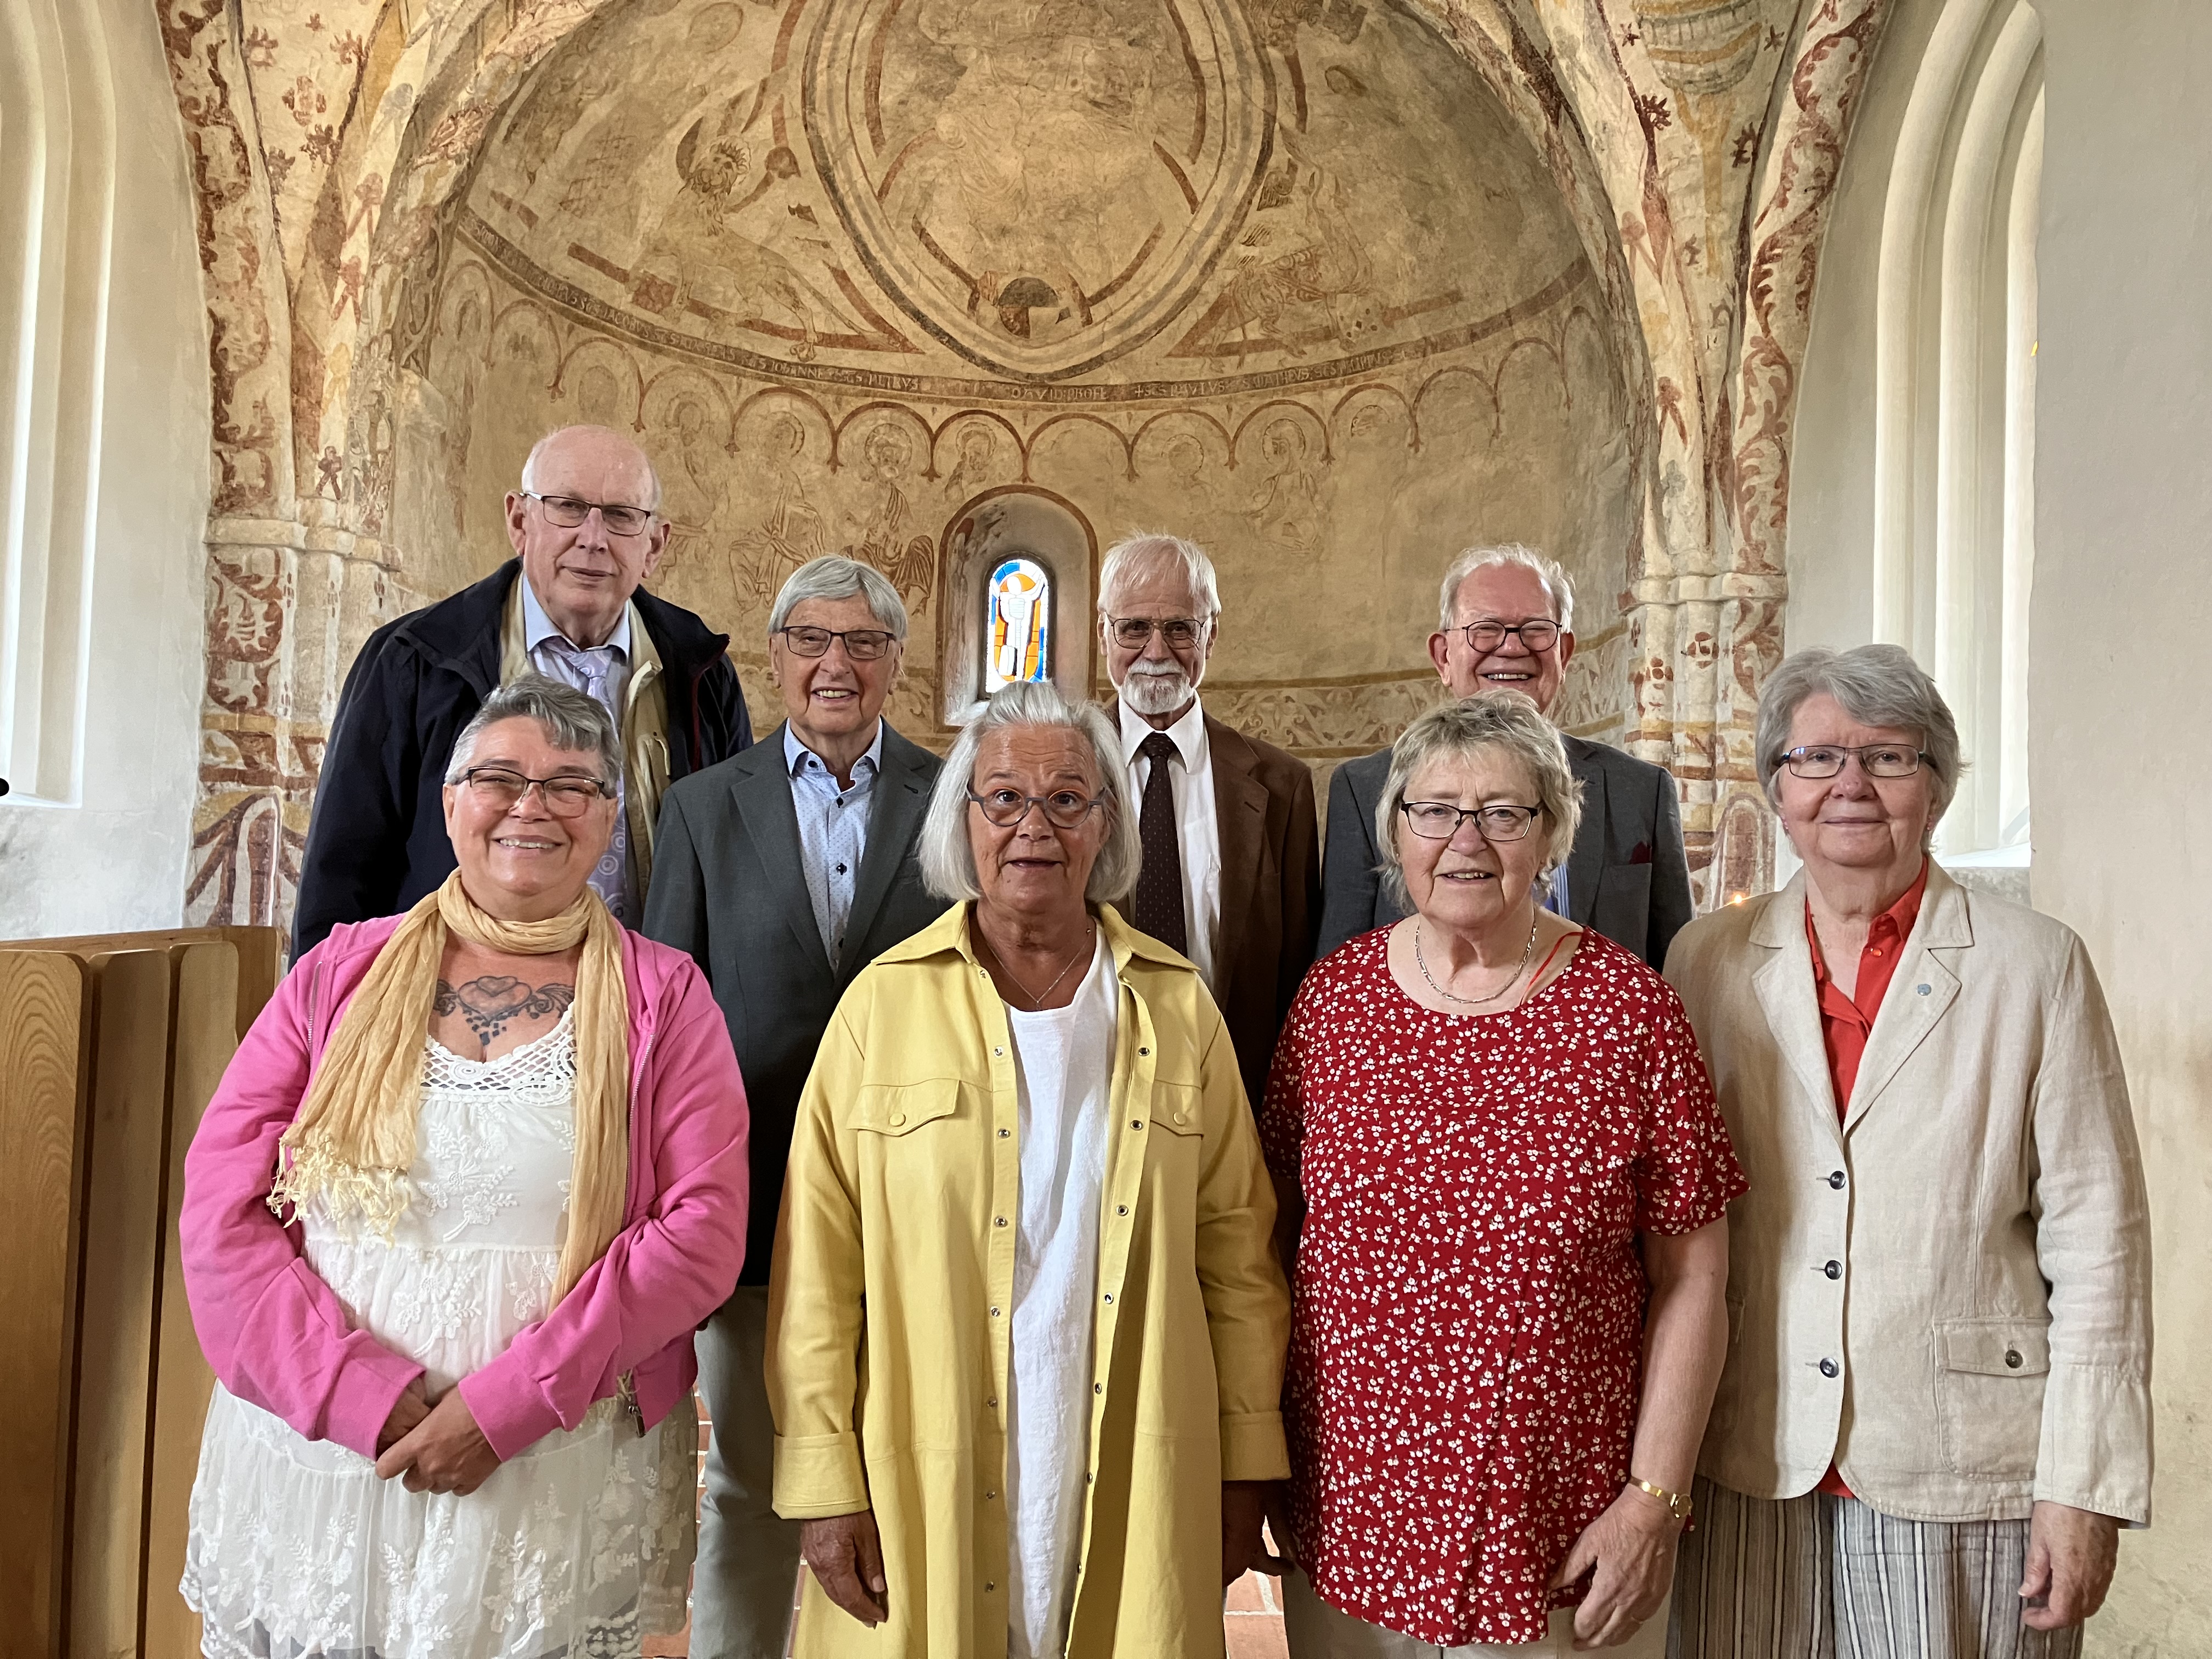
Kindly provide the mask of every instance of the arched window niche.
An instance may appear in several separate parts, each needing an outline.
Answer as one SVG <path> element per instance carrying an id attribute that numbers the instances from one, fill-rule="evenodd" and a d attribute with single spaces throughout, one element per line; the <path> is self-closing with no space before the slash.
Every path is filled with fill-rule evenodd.
<path id="1" fill-rule="evenodd" d="M 985 491 L 955 513 L 941 539 L 944 563 L 939 617 L 942 722 L 948 727 L 967 724 L 1000 686 L 1017 681 L 1049 681 L 1072 698 L 1088 696 L 1094 673 L 1097 539 L 1086 517 L 1064 497 L 1034 486 L 1018 485 Z"/>

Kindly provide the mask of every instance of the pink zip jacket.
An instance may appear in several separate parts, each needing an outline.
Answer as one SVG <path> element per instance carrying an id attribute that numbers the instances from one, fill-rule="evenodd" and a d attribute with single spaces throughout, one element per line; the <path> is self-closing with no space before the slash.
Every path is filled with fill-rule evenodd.
<path id="1" fill-rule="evenodd" d="M 642 1422 L 656 1424 L 695 1380 L 694 1329 L 732 1292 L 746 1237 L 748 1110 L 726 1025 L 703 976 L 689 956 L 625 930 L 622 940 L 629 1013 L 630 1154 L 626 1228 L 547 1318 L 519 1332 L 503 1354 L 457 1385 L 482 1431 L 503 1461 L 556 1428 L 572 1428 L 630 1371 Z M 198 1338 L 216 1373 L 231 1393 L 280 1417 L 306 1438 L 331 1440 L 369 1457 L 398 1398 L 423 1369 L 353 1327 L 343 1304 L 304 1260 L 299 1228 L 281 1225 L 266 1205 L 281 1134 L 294 1121 L 328 1039 L 375 957 L 404 918 L 394 916 L 340 927 L 299 960 L 240 1043 L 188 1150 L 180 1224 L 182 1266 Z"/>

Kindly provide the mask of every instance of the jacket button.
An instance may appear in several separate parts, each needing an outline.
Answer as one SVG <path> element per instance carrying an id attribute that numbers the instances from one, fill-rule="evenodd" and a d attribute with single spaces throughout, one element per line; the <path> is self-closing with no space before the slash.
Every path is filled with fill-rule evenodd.
<path id="1" fill-rule="evenodd" d="M 1150 1048 L 1140 1047 L 1139 1052 L 1140 1056 L 1149 1056 L 1151 1053 Z"/>
<path id="2" fill-rule="evenodd" d="M 904 1125 L 907 1118 L 903 1113 L 893 1113 L 890 1120 L 893 1127 L 899 1127 Z"/>
<path id="3" fill-rule="evenodd" d="M 1180 1110 L 1173 1114 L 1173 1121 L 1178 1125 L 1182 1125 L 1187 1121 L 1186 1114 Z"/>
<path id="4" fill-rule="evenodd" d="M 1116 1209 L 1117 1215 L 1127 1215 L 1128 1207 L 1125 1205 L 1117 1205 Z"/>
<path id="5" fill-rule="evenodd" d="M 994 1056 L 1003 1057 L 1005 1051 L 1003 1046 L 994 1046 L 993 1051 Z"/>
<path id="6" fill-rule="evenodd" d="M 990 1316 L 994 1318 L 1001 1316 L 1001 1310 L 994 1305 L 989 1310 Z"/>
<path id="7" fill-rule="evenodd" d="M 994 1225 L 1000 1228 L 1006 1227 L 1007 1224 L 1006 1217 L 1001 1216 L 994 1218 Z"/>
<path id="8" fill-rule="evenodd" d="M 1109 1292 L 1104 1294 L 1103 1299 L 1105 1303 L 1110 1304 L 1114 1299 L 1112 1294 Z"/>
<path id="9" fill-rule="evenodd" d="M 1103 1383 L 1099 1384 L 1094 1384 L 1094 1395 L 1103 1395 Z"/>
<path id="10" fill-rule="evenodd" d="M 1139 1120 L 1133 1120 L 1130 1126 L 1133 1130 L 1141 1131 L 1144 1123 Z"/>
<path id="11" fill-rule="evenodd" d="M 1839 1366 L 1832 1358 L 1824 1358 L 1819 1362 L 1819 1370 L 1823 1376 L 1832 1379 L 1839 1375 Z"/>
<path id="12" fill-rule="evenodd" d="M 2015 1349 L 2008 1348 L 2004 1356 L 2004 1363 L 2009 1369 L 2020 1369 L 2024 1363 L 2022 1355 Z"/>
<path id="13" fill-rule="evenodd" d="M 1003 1127 L 997 1131 L 998 1138 L 1003 1139 L 1011 1137 L 1011 1130 Z"/>
<path id="14" fill-rule="evenodd" d="M 987 1491 L 984 1497 L 987 1501 L 995 1500 L 996 1496 L 995 1491 Z"/>
<path id="15" fill-rule="evenodd" d="M 988 1398 L 986 1402 L 987 1407 L 995 1409 L 999 1403 L 995 1397 Z"/>
<path id="16" fill-rule="evenodd" d="M 1832 1280 L 1840 1279 L 1843 1271 L 1842 1264 L 1838 1261 L 1832 1260 L 1826 1263 L 1823 1271 L 1827 1278 Z"/>
<path id="17" fill-rule="evenodd" d="M 1927 983 L 1920 983 L 1916 988 L 1917 994 L 1923 996 L 1932 994 L 1932 987 Z"/>
<path id="18" fill-rule="evenodd" d="M 1832 1188 L 1840 1190 L 1846 1185 L 1846 1175 L 1842 1170 L 1832 1171 L 1826 1180 Z"/>

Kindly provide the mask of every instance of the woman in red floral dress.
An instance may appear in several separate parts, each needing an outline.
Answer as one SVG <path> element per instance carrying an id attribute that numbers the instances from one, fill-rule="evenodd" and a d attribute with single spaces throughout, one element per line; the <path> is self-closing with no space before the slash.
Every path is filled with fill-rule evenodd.
<path id="1" fill-rule="evenodd" d="M 1281 1194 L 1297 1299 L 1288 1389 L 1294 1474 L 1287 1533 L 1303 1573 L 1285 1576 L 1286 1620 L 1292 1659 L 1547 1654 L 1628 1644 L 1665 1601 L 1694 1464 L 1727 1340 L 1725 1205 L 1745 1188 L 1690 1028 L 1674 993 L 1635 955 L 1537 904 L 1575 839 L 1578 793 L 1557 734 L 1525 696 L 1501 691 L 1442 708 L 1416 720 L 1397 744 L 1377 819 L 1387 880 L 1402 884 L 1414 915 L 1349 943 L 1309 975 L 1280 1040 L 1262 1114 L 1261 1133 Z"/>

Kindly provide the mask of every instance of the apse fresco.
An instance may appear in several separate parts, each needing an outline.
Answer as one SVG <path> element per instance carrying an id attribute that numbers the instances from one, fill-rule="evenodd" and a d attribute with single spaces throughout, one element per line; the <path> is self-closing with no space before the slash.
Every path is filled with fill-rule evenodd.
<path id="1" fill-rule="evenodd" d="M 1636 529 L 1625 398 L 1593 272 L 1543 162 L 1469 64 L 1423 23 L 1391 6 L 1243 0 L 796 0 L 786 6 L 684 0 L 610 9 L 543 60 L 486 136 L 474 182 L 448 211 L 428 326 L 412 343 L 394 526 L 429 592 L 457 587 L 504 556 L 498 505 L 532 440 L 553 423 L 586 419 L 635 432 L 661 467 L 674 536 L 655 587 L 728 631 L 750 696 L 766 697 L 764 620 L 776 587 L 808 557 L 845 551 L 889 574 L 916 620 L 894 720 L 927 743 L 996 676 L 1097 672 L 1085 606 L 1041 604 L 1017 674 L 996 642 L 957 637 L 1006 623 L 981 581 L 947 594 L 948 538 L 974 501 L 1012 488 L 1042 489 L 1100 546 L 1139 526 L 1190 534 L 1215 555 L 1227 612 L 1210 690 L 1213 707 L 1322 766 L 1386 742 L 1434 693 L 1425 650 L 1442 565 L 1473 540 L 1526 539 L 1583 573 L 1591 617 L 1570 698 L 1579 724 L 1618 731 L 1629 703 L 1616 599 Z"/>

